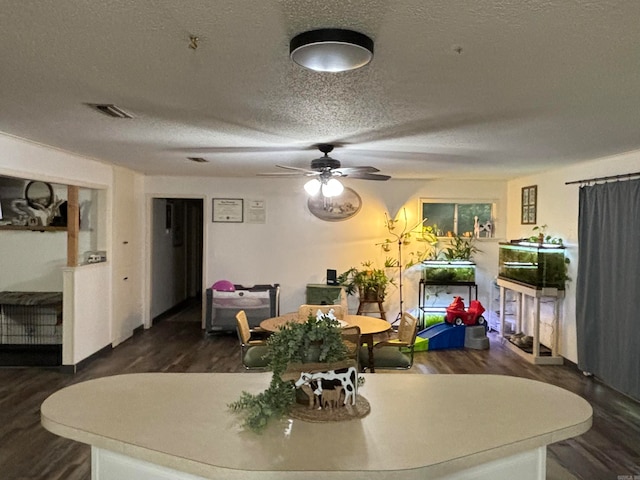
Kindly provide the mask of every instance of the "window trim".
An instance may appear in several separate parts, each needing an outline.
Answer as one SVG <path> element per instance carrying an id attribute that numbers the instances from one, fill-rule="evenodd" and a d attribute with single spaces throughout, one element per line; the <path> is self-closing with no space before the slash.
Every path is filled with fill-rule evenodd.
<path id="1" fill-rule="evenodd" d="M 487 239 L 496 238 L 496 231 L 495 224 L 497 216 L 498 206 L 498 200 L 485 198 L 475 199 L 438 198 L 424 197 L 420 197 L 419 202 L 419 215 L 421 218 L 424 210 L 423 205 L 426 203 L 454 204 L 454 233 L 457 234 L 458 224 L 458 205 L 463 204 L 491 204 L 491 219 L 493 226 L 490 237 L 479 237 L 480 240 Z M 440 236 L 437 238 L 449 238 L 445 236 Z M 428 221 L 425 225 L 429 225 Z"/>

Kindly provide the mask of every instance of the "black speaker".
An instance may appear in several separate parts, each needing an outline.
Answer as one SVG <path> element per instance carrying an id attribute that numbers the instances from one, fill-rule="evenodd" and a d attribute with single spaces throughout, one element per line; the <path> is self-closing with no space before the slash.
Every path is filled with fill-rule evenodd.
<path id="1" fill-rule="evenodd" d="M 338 284 L 337 279 L 337 270 L 327 269 L 327 275 L 326 273 L 327 281 L 327 285 L 336 285 Z"/>

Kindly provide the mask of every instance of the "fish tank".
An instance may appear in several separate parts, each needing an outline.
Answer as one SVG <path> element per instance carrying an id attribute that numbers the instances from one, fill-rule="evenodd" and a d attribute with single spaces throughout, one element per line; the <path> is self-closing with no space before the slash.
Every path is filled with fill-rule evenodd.
<path id="1" fill-rule="evenodd" d="M 426 260 L 422 262 L 422 278 L 425 283 L 449 285 L 459 283 L 475 283 L 475 273 L 476 265 L 471 261 L 450 261 Z"/>
<path id="2" fill-rule="evenodd" d="M 499 278 L 530 286 L 537 289 L 553 288 L 564 291 L 567 277 L 567 264 L 565 260 L 565 247 L 557 244 L 542 244 L 518 241 L 508 243 L 499 243 Z"/>

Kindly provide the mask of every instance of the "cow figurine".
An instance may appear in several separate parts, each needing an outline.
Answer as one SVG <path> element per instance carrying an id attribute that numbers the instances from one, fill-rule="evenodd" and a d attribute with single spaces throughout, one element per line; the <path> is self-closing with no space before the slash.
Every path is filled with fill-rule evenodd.
<path id="1" fill-rule="evenodd" d="M 308 399 L 308 405 L 309 409 L 322 408 L 320 395 L 322 394 L 322 389 L 319 387 L 314 388 L 309 381 L 309 383 L 301 383 L 300 385 L 296 385 L 296 388 L 300 388 L 304 392 Z"/>
<path id="2" fill-rule="evenodd" d="M 315 408 L 319 405 L 323 408 L 348 404 L 355 405 L 357 393 L 358 375 L 353 360 L 328 364 L 319 363 L 291 365 L 282 377 L 283 381 L 293 380 L 295 386 L 305 392 L 309 398 L 309 408 Z M 344 399 L 340 402 L 344 395 Z"/>
<path id="3" fill-rule="evenodd" d="M 322 409 L 330 408 L 329 409 L 341 407 L 342 387 L 337 385 L 334 389 L 327 389 L 323 390 L 322 397 Z"/>

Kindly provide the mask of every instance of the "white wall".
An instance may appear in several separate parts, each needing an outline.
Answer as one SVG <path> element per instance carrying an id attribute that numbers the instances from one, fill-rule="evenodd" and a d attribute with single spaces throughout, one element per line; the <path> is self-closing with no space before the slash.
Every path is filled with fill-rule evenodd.
<path id="1" fill-rule="evenodd" d="M 511 239 L 527 237 L 532 234 L 531 225 L 520 225 L 520 196 L 522 187 L 530 185 L 538 185 L 538 202 L 537 225 L 547 225 L 547 234 L 564 238 L 567 247 L 566 254 L 570 260 L 569 275 L 573 280 L 567 284 L 566 297 L 563 303 L 559 343 L 560 355 L 577 363 L 575 295 L 575 281 L 577 277 L 578 253 L 577 227 L 578 223 L 578 203 L 579 185 L 565 185 L 565 182 L 590 178 L 637 172 L 640 164 L 640 153 L 638 151 L 586 162 L 536 175 L 519 178 L 508 183 L 507 237 Z"/>
<path id="2" fill-rule="evenodd" d="M 384 224 L 384 214 L 389 211 L 393 215 L 405 206 L 409 215 L 409 224 L 419 222 L 419 199 L 423 197 L 455 200 L 483 198 L 498 201 L 497 236 L 504 238 L 506 213 L 506 182 L 411 181 L 391 180 L 387 182 L 345 181 L 346 186 L 353 188 L 362 197 L 363 205 L 361 211 L 353 218 L 340 222 L 324 222 L 312 215 L 306 205 L 306 195 L 303 189 L 304 179 L 258 179 L 170 177 L 147 177 L 145 181 L 147 196 L 191 196 L 195 193 L 206 195 L 205 206 L 205 288 L 218 280 L 226 279 L 238 284 L 281 283 L 281 311 L 294 311 L 305 299 L 305 286 L 309 283 L 324 283 L 327 269 L 332 268 L 340 272 L 368 260 L 373 260 L 382 267 L 385 256 L 396 255 L 393 250 L 385 255 L 377 244 L 389 236 Z M 265 200 L 267 213 L 265 224 L 237 223 L 212 223 L 212 198 L 236 198 Z M 481 300 L 488 302 L 490 284 L 497 271 L 497 240 L 480 242 L 479 246 L 483 252 L 477 256 Z M 420 277 L 412 270 L 405 275 L 403 294 L 405 310 L 415 308 L 418 300 L 417 285 Z M 399 302 L 397 290 L 392 290 L 385 305 L 389 318 L 395 318 Z M 356 307 L 355 299 L 351 299 L 352 310 Z"/>
<path id="3" fill-rule="evenodd" d="M 111 185 L 113 175 L 111 166 L 97 161 L 0 133 L 0 174 L 4 175 L 63 184 L 70 184 L 82 186 L 99 188 Z"/>
<path id="4" fill-rule="evenodd" d="M 67 242 L 67 232 L 44 232 L 3 230 L 0 234 L 0 291 L 56 291 L 61 292 L 63 287 L 62 268 L 66 266 Z"/>
<path id="5" fill-rule="evenodd" d="M 16 231 L 4 230 L 0 236 L 0 291 L 62 291 L 63 282 L 61 269 L 66 265 L 67 233 L 63 231 L 55 232 Z M 24 197 L 24 191 L 29 179 L 21 180 L 10 179 L 11 188 L 2 189 L 4 209 L 3 214 L 6 221 L 18 215 L 10 209 L 11 200 Z M 67 187 L 62 185 L 53 184 L 55 198 L 62 199 L 67 199 Z M 2 177 L 6 181 L 8 177 Z"/>
<path id="6" fill-rule="evenodd" d="M 112 311 L 111 292 L 111 266 L 107 263 L 99 263 L 80 267 L 64 268 L 63 328 L 63 365 L 75 365 L 111 343 L 112 334 L 111 315 Z"/>

